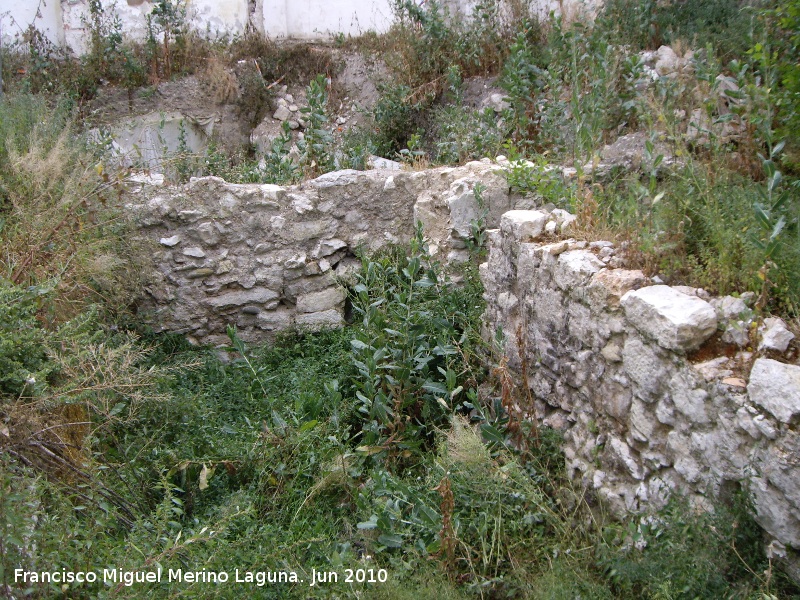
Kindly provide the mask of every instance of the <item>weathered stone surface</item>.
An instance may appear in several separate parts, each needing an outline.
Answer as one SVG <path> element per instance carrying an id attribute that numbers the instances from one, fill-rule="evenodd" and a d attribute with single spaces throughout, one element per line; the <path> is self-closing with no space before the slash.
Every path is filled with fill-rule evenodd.
<path id="1" fill-rule="evenodd" d="M 747 388 L 751 401 L 767 410 L 781 422 L 788 423 L 795 417 L 800 414 L 800 366 L 785 364 L 768 358 L 758 358 L 751 369 L 749 384 Z"/>
<path id="2" fill-rule="evenodd" d="M 175 236 L 160 238 L 159 243 L 167 247 L 173 247 L 180 243 L 181 239 L 180 235 L 173 235 Z"/>
<path id="3" fill-rule="evenodd" d="M 663 506 L 673 490 L 700 499 L 720 494 L 722 482 L 752 479 L 760 521 L 767 533 L 785 545 L 797 544 L 800 536 L 800 479 L 797 475 L 800 440 L 794 430 L 800 414 L 800 367 L 760 358 L 756 363 L 747 392 L 738 370 L 751 359 L 748 352 L 710 358 L 694 366 L 685 355 L 715 330 L 716 320 L 746 324 L 750 317 L 745 298 L 711 299 L 707 293 L 692 287 L 681 291 L 663 287 L 633 289 L 645 282 L 642 273 L 599 268 L 584 256 L 612 247 L 601 243 L 586 244 L 583 249 L 569 239 L 546 244 L 519 238 L 511 226 L 490 235 L 490 253 L 481 273 L 487 302 L 486 335 L 503 330 L 510 369 L 519 370 L 517 332 L 523 323 L 530 370 L 528 378 L 540 420 L 563 431 L 567 470 L 595 491 L 615 513 Z"/>
<path id="4" fill-rule="evenodd" d="M 613 269 L 603 269 L 595 274 L 589 287 L 590 295 L 597 303 L 605 303 L 612 307 L 618 306 L 621 298 L 626 292 L 638 289 L 645 285 L 647 280 L 643 273 L 639 270 Z"/>
<path id="5" fill-rule="evenodd" d="M 331 309 L 336 308 L 343 304 L 345 297 L 345 293 L 343 289 L 339 287 L 332 287 L 321 291 L 297 296 L 297 309 L 298 313 L 312 313 L 325 311 Z"/>
<path id="6" fill-rule="evenodd" d="M 278 293 L 268 289 L 256 288 L 257 289 L 228 292 L 215 297 L 211 297 L 206 300 L 207 304 L 215 308 L 226 308 L 243 306 L 247 304 L 264 304 L 279 298 Z"/>
<path id="7" fill-rule="evenodd" d="M 544 227 L 549 217 L 548 214 L 542 211 L 518 210 L 514 210 L 505 213 L 501 218 L 500 228 L 503 233 L 512 235 L 515 240 L 519 242 L 526 242 L 533 241 L 539 238 L 544 231 Z"/>
<path id="8" fill-rule="evenodd" d="M 344 324 L 344 320 L 340 312 L 334 309 L 330 309 L 325 311 L 312 313 L 300 314 L 297 315 L 295 321 L 298 326 L 313 329 L 336 327 L 340 327 Z"/>
<path id="9" fill-rule="evenodd" d="M 554 279 L 559 288 L 564 290 L 573 288 L 577 286 L 585 284 L 594 274 L 604 267 L 603 263 L 589 250 L 569 250 L 559 255 L 554 275 Z"/>
<path id="10" fill-rule="evenodd" d="M 785 322 L 779 318 L 768 318 L 764 320 L 762 332 L 761 333 L 761 340 L 759 344 L 759 350 L 770 350 L 780 352 L 785 352 L 789 344 L 795 337 L 787 328 Z"/>
<path id="11" fill-rule="evenodd" d="M 652 338 L 665 348 L 673 350 L 691 350 L 700 346 L 716 330 L 717 320 L 715 311 L 707 302 L 695 297 L 688 296 L 663 285 L 656 285 L 629 292 L 620 299 L 628 321 L 642 333 Z"/>

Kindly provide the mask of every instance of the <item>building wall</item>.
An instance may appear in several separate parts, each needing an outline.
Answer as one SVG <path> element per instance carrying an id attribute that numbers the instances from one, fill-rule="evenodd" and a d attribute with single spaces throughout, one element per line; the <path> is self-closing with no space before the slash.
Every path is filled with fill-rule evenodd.
<path id="1" fill-rule="evenodd" d="M 287 38 L 313 40 L 329 39 L 337 33 L 355 35 L 372 30 L 380 32 L 389 29 L 394 17 L 391 0 L 186 0 L 187 15 L 194 28 L 213 36 L 219 34 L 243 34 L 249 26 L 274 38 Z M 2 26 L 4 44 L 19 38 L 30 24 L 42 32 L 55 44 L 66 45 L 78 54 L 85 52 L 89 0 L 0 0 L 0 22 Z M 142 40 L 146 33 L 146 17 L 153 8 L 154 0 L 102 0 L 103 6 L 116 11 L 122 21 L 124 33 L 131 38 Z M 533 0 L 532 10 L 538 17 L 545 17 L 552 10 L 572 16 L 598 3 L 594 0 Z M 475 4 L 475 0 L 442 0 L 450 14 L 469 14 Z"/>

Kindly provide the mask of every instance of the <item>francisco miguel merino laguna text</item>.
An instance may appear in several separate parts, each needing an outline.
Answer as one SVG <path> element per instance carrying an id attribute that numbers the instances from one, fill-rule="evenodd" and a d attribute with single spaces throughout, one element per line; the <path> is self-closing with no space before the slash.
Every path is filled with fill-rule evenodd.
<path id="1" fill-rule="evenodd" d="M 268 584 L 299 583 L 303 581 L 295 571 L 243 571 L 235 569 L 232 577 L 227 571 L 209 571 L 205 569 L 197 571 L 189 571 L 181 569 L 168 569 L 164 572 L 160 569 L 148 571 L 128 571 L 121 569 L 103 569 L 101 577 L 97 576 L 101 571 L 70 571 L 66 570 L 48 571 L 28 571 L 17 567 L 14 571 L 14 583 L 45 583 L 64 584 L 75 583 L 79 584 L 100 582 L 107 583 L 119 583 L 129 587 L 137 583 L 158 583 L 164 581 L 168 582 L 217 584 L 234 583 L 251 584 L 260 587 Z"/>

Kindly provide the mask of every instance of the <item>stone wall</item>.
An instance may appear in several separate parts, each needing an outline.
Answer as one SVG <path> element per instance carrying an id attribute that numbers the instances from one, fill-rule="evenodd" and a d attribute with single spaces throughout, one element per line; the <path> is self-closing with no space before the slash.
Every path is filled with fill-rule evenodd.
<path id="1" fill-rule="evenodd" d="M 520 345 L 526 354 L 527 376 L 535 402 L 535 418 L 563 432 L 568 469 L 618 513 L 662 506 L 671 492 L 678 490 L 704 506 L 710 497 L 724 496 L 745 480 L 754 494 L 760 524 L 775 541 L 770 548 L 777 555 L 800 550 L 800 368 L 795 355 L 784 353 L 792 336 L 778 319 L 768 321 L 760 335 L 749 335 L 754 314 L 746 304 L 752 298 L 710 298 L 701 290 L 655 285 L 639 271 L 625 269 L 621 253 L 611 243 L 562 240 L 547 234 L 547 211 L 514 211 L 503 215 L 499 229 L 490 232 L 491 251 L 481 271 L 488 308 L 484 318 L 488 334 L 502 329 L 511 367 L 521 372 Z M 756 353 L 747 349 L 758 343 Z"/>
<path id="2" fill-rule="evenodd" d="M 466 240 L 471 234 L 470 224 L 482 216 L 473 192 L 474 184 L 482 181 L 487 223 L 497 225 L 501 214 L 523 203 L 510 194 L 505 179 L 493 171 L 498 167 L 488 162 L 472 162 L 463 167 L 414 172 L 397 170 L 343 171 L 331 173 L 297 186 L 235 185 L 214 177 L 197 179 L 182 187 L 165 186 L 145 177 L 131 184 L 129 209 L 137 218 L 143 235 L 151 241 L 156 270 L 140 313 L 157 329 L 182 333 L 197 343 L 225 344 L 227 325 L 236 325 L 245 341 L 267 340 L 275 331 L 295 326 L 316 327 L 343 323 L 346 297 L 342 285 L 361 266 L 354 253 L 361 246 L 373 250 L 390 243 L 408 242 L 416 221 L 423 222 L 433 255 L 447 262 L 467 258 Z"/>

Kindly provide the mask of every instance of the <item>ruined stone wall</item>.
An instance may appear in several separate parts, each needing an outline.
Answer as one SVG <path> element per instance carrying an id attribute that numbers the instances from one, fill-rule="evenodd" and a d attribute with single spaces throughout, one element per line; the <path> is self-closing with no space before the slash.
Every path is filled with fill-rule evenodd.
<path id="1" fill-rule="evenodd" d="M 375 250 L 389 243 L 408 242 L 416 221 L 423 222 L 433 255 L 444 261 L 462 261 L 468 254 L 465 241 L 471 234 L 470 224 L 483 216 L 472 190 L 481 181 L 487 222 L 496 224 L 504 211 L 523 205 L 509 193 L 506 180 L 494 170 L 498 167 L 488 162 L 472 162 L 464 167 L 411 172 L 397 170 L 343 171 L 331 173 L 297 186 L 235 185 L 213 177 L 197 179 L 182 187 L 155 185 L 148 177 L 130 185 L 128 210 L 137 218 L 141 232 L 152 246 L 156 269 L 140 314 L 159 331 L 181 332 L 197 343 L 214 344 L 226 343 L 226 326 L 236 324 L 243 339 L 250 341 L 266 340 L 276 331 L 294 326 L 311 327 L 342 324 L 344 316 L 345 294 L 343 285 L 361 265 L 354 253 L 360 247 Z"/>
<path id="2" fill-rule="evenodd" d="M 623 269 L 623 260 L 611 243 L 563 240 L 547 235 L 548 213 L 540 211 L 515 211 L 502 216 L 500 229 L 490 232 L 491 248 L 488 261 L 480 267 L 488 308 L 485 315 L 487 334 L 502 330 L 510 363 L 519 375 L 524 351 L 537 419 L 563 432 L 568 469 L 618 513 L 662 506 L 671 492 L 678 490 L 702 505 L 745 480 L 754 494 L 760 524 L 776 540 L 771 549 L 780 556 L 786 546 L 800 551 L 800 366 L 785 363 L 798 358 L 783 353 L 792 336 L 777 319 L 768 321 L 757 354 L 749 351 L 748 323 L 754 315 L 741 298 L 710 298 L 700 290 L 655 285 L 639 271 Z"/>

